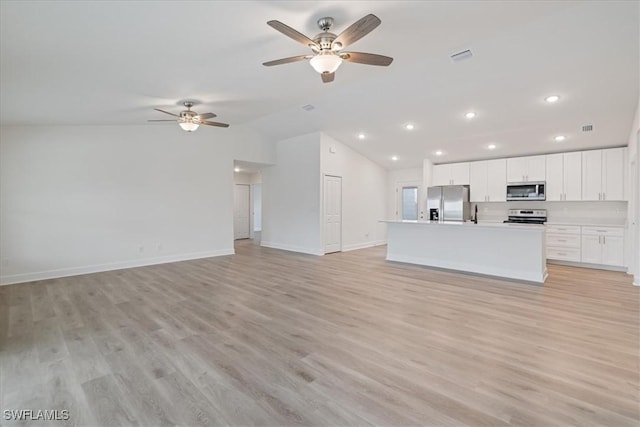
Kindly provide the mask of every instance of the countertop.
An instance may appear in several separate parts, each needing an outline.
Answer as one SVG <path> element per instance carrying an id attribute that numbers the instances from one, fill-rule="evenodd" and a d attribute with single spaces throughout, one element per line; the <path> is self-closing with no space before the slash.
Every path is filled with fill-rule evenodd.
<path id="1" fill-rule="evenodd" d="M 520 224 L 485 221 L 487 222 L 480 221 L 476 224 L 471 221 L 462 222 L 458 221 L 443 221 L 397 220 L 382 220 L 379 222 L 389 223 L 422 225 L 431 226 L 446 226 L 461 227 L 484 228 L 495 228 L 524 229 L 528 230 L 537 229 L 544 231 L 544 226 L 537 224 Z"/>

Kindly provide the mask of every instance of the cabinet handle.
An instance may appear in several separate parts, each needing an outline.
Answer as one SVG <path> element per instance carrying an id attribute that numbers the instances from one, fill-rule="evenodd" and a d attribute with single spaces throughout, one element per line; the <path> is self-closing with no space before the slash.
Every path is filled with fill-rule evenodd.
<path id="1" fill-rule="evenodd" d="M 558 239 L 559 242 L 566 242 L 566 239 Z"/>
<path id="2" fill-rule="evenodd" d="M 603 192 L 602 195 L 603 193 L 603 200 L 606 200 L 606 193 Z"/>
<path id="3" fill-rule="evenodd" d="M 606 236 L 603 236 L 603 244 L 607 245 L 606 244 Z"/>

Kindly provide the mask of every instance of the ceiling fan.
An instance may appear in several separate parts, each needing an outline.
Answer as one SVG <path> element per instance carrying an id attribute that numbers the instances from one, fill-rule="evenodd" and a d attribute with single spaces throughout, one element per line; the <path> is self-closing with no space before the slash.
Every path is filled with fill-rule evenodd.
<path id="1" fill-rule="evenodd" d="M 344 52 L 342 49 L 362 38 L 376 28 L 382 21 L 374 14 L 368 14 L 353 24 L 337 36 L 329 31 L 334 21 L 331 17 L 320 18 L 317 23 L 322 32 L 311 39 L 292 28 L 276 20 L 267 21 L 268 25 L 287 36 L 310 48 L 314 53 L 310 55 L 302 55 L 274 60 L 262 64 L 266 66 L 271 66 L 301 61 L 309 59 L 312 67 L 320 74 L 324 83 L 332 82 L 335 77 L 335 72 L 343 61 L 359 63 L 368 65 L 389 66 L 394 58 L 376 54 L 356 52 Z"/>
<path id="2" fill-rule="evenodd" d="M 158 108 L 154 108 L 154 110 L 176 117 L 176 119 L 148 120 L 151 122 L 161 122 L 176 121 L 184 131 L 191 132 L 197 130 L 200 125 L 214 126 L 227 128 L 230 124 L 208 121 L 207 119 L 216 117 L 216 114 L 212 113 L 207 113 L 199 114 L 191 110 L 194 104 L 195 103 L 188 101 L 182 103 L 188 109 L 176 114 Z"/>

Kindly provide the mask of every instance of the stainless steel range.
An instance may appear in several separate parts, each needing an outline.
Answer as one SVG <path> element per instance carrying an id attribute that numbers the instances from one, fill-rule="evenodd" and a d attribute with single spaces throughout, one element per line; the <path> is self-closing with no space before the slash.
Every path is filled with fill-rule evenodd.
<path id="1" fill-rule="evenodd" d="M 503 222 L 506 223 L 533 224 L 544 224 L 547 220 L 547 213 L 546 209 L 510 209 L 508 212 L 508 219 Z"/>

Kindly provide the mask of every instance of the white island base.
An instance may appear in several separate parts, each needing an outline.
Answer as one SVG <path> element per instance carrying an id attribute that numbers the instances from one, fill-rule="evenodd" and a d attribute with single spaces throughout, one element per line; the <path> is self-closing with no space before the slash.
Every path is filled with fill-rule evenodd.
<path id="1" fill-rule="evenodd" d="M 543 284 L 547 276 L 545 246 L 545 226 L 504 224 L 499 223 L 479 224 L 454 222 L 406 221 L 382 221 L 387 223 L 387 260 L 409 263 L 518 280 Z"/>

